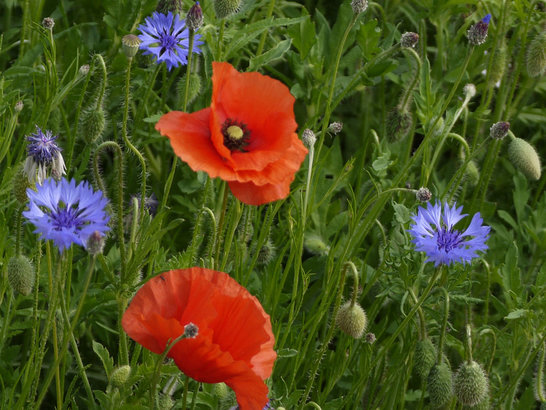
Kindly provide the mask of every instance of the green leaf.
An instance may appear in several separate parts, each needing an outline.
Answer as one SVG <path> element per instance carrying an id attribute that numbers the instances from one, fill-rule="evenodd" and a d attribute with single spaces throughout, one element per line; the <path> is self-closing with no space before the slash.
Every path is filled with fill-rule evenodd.
<path id="1" fill-rule="evenodd" d="M 114 366 L 114 361 L 110 356 L 108 350 L 101 344 L 99 342 L 93 341 L 93 351 L 98 355 L 102 362 L 106 373 L 109 379 Z"/>
<path id="2" fill-rule="evenodd" d="M 401 224 L 405 224 L 410 221 L 411 217 L 411 216 L 410 212 L 407 207 L 402 204 L 394 203 L 393 206 L 395 213 L 395 217 L 397 221 Z"/>
<path id="3" fill-rule="evenodd" d="M 273 48 L 264 53 L 259 56 L 251 58 L 250 63 L 248 69 L 250 71 L 254 71 L 260 67 L 282 57 L 291 46 L 292 40 L 288 39 L 280 42 Z"/>
<path id="4" fill-rule="evenodd" d="M 284 348 L 277 351 L 278 358 L 287 358 L 296 356 L 298 353 L 298 351 L 294 349 L 288 348 Z"/>
<path id="5" fill-rule="evenodd" d="M 506 316 L 503 318 L 506 320 L 513 320 L 528 316 L 529 311 L 526 309 L 517 309 L 513 311 L 512 311 Z"/>

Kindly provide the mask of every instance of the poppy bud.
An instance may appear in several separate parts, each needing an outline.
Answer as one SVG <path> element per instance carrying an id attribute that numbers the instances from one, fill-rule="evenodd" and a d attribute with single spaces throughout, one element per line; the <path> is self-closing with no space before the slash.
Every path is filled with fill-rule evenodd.
<path id="1" fill-rule="evenodd" d="M 24 104 L 22 100 L 18 100 L 20 101 L 17 101 L 14 107 L 15 112 L 18 113 L 22 111 L 24 107 Z"/>
<path id="2" fill-rule="evenodd" d="M 368 5 L 368 1 L 366 0 L 352 0 L 351 5 L 354 14 L 359 14 L 363 12 L 367 9 Z"/>
<path id="3" fill-rule="evenodd" d="M 174 14 L 176 14 L 181 15 L 183 10 L 183 4 L 182 0 L 160 0 L 156 9 L 157 12 L 167 15 L 170 11 Z"/>
<path id="4" fill-rule="evenodd" d="M 546 31 L 544 31 L 537 35 L 529 44 L 527 52 L 527 56 L 526 61 L 527 69 L 529 76 L 533 77 L 537 77 L 543 74 L 546 70 Z"/>
<path id="5" fill-rule="evenodd" d="M 415 349 L 414 368 L 415 372 L 422 378 L 426 378 L 429 374 L 431 369 L 434 365 L 436 361 L 437 351 L 431 340 L 428 338 L 426 338 L 418 341 Z"/>
<path id="6" fill-rule="evenodd" d="M 367 343 L 371 344 L 375 343 L 376 339 L 376 337 L 374 333 L 373 333 L 370 332 L 365 335 L 365 339 Z"/>
<path id="7" fill-rule="evenodd" d="M 275 246 L 271 240 L 270 237 L 261 248 L 258 253 L 257 262 L 258 264 L 263 265 L 267 265 L 274 259 L 276 252 Z"/>
<path id="8" fill-rule="evenodd" d="M 465 96 L 466 97 L 471 98 L 475 96 L 476 94 L 476 88 L 474 84 L 470 83 L 467 83 L 463 88 L 463 93 Z"/>
<path id="9" fill-rule="evenodd" d="M 308 251 L 313 254 L 321 255 L 325 255 L 330 251 L 330 247 L 325 243 L 319 235 L 313 234 L 309 234 L 304 236 L 304 245 L 307 250 Z"/>
<path id="10" fill-rule="evenodd" d="M 478 167 L 475 161 L 473 160 L 472 160 L 468 162 L 465 172 L 465 177 L 470 185 L 472 187 L 476 186 L 479 180 L 480 176 Z"/>
<path id="11" fill-rule="evenodd" d="M 541 173 L 541 167 L 540 160 L 534 147 L 524 140 L 520 138 L 514 138 L 510 143 L 508 149 L 508 154 L 511 162 L 516 167 L 528 178 L 532 180 L 536 180 L 540 179 Z"/>
<path id="12" fill-rule="evenodd" d="M 127 58 L 131 59 L 136 55 L 139 49 L 141 41 L 140 38 L 132 34 L 127 34 L 122 39 L 122 49 Z"/>
<path id="13" fill-rule="evenodd" d="M 214 384 L 213 389 L 213 395 L 217 397 L 218 397 L 219 401 L 222 401 L 226 399 L 230 396 L 230 391 L 228 387 L 225 383 L 221 382 L 223 383 L 218 383 Z"/>
<path id="14" fill-rule="evenodd" d="M 13 178 L 12 184 L 12 189 L 14 196 L 20 204 L 24 204 L 27 202 L 28 198 L 26 190 L 31 187 L 29 180 L 24 170 L 23 165 L 20 165 Z"/>
<path id="15" fill-rule="evenodd" d="M 175 403 L 170 395 L 160 393 L 158 397 L 158 399 L 157 406 L 159 410 L 171 410 Z"/>
<path id="16" fill-rule="evenodd" d="M 343 127 L 343 123 L 341 122 L 334 122 L 330 124 L 328 128 L 328 132 L 332 133 L 332 134 L 336 135 L 342 131 Z"/>
<path id="17" fill-rule="evenodd" d="M 190 75 L 188 91 L 188 98 L 187 105 L 194 101 L 196 97 L 200 94 L 201 90 L 201 77 L 196 73 L 191 73 Z M 181 106 L 185 97 L 186 83 L 186 79 L 187 73 L 185 73 L 178 82 L 177 87 L 178 100 Z"/>
<path id="18" fill-rule="evenodd" d="M 94 142 L 101 137 L 104 131 L 106 119 L 105 118 L 105 113 L 102 107 L 97 107 L 86 111 L 82 114 L 82 118 L 81 125 L 84 139 L 86 143 L 90 144 Z"/>
<path id="19" fill-rule="evenodd" d="M 429 394 L 431 406 L 434 408 L 439 408 L 446 404 L 451 398 L 453 394 L 452 373 L 450 368 L 447 363 L 442 362 L 442 363 L 434 365 L 431 369 L 427 379 L 427 389 Z"/>
<path id="20" fill-rule="evenodd" d="M 387 131 L 387 135 L 388 139 L 392 142 L 400 140 L 404 138 L 408 133 L 411 127 L 412 121 L 412 117 L 410 113 L 406 111 L 401 111 L 398 107 L 394 107 L 387 115 L 386 123 Z"/>
<path id="21" fill-rule="evenodd" d="M 494 124 L 493 124 L 490 129 L 490 136 L 495 139 L 502 139 L 507 135 L 510 128 L 510 123 L 508 122 L 498 122 Z"/>
<path id="22" fill-rule="evenodd" d="M 50 30 L 52 30 L 55 24 L 55 23 L 54 19 L 50 17 L 47 17 L 42 20 L 42 25 L 45 29 Z"/>
<path id="23" fill-rule="evenodd" d="M 460 403 L 466 406 L 474 406 L 481 402 L 487 396 L 488 388 L 488 382 L 484 371 L 480 365 L 474 361 L 470 362 L 464 362 L 460 367 L 455 377 L 454 384 L 454 388 L 455 394 Z"/>
<path id="24" fill-rule="evenodd" d="M 405 32 L 401 37 L 400 44 L 402 47 L 407 48 L 414 48 L 417 44 L 419 39 L 419 35 L 417 33 L 411 32 Z"/>
<path id="25" fill-rule="evenodd" d="M 305 129 L 302 134 L 302 140 L 305 146 L 309 149 L 315 145 L 316 141 L 316 136 L 313 131 L 309 129 Z"/>
<path id="26" fill-rule="evenodd" d="M 115 387 L 121 388 L 128 380 L 130 376 L 131 372 L 131 367 L 128 365 L 123 365 L 114 369 L 110 377 L 110 383 Z"/>
<path id="27" fill-rule="evenodd" d="M 487 37 L 488 31 L 488 26 L 491 18 L 491 14 L 487 14 L 483 19 L 479 21 L 475 24 L 470 27 L 467 32 L 467 36 L 470 44 L 473 45 L 480 45 L 484 43 Z"/>
<path id="28" fill-rule="evenodd" d="M 366 314 L 362 307 L 355 302 L 354 306 L 350 300 L 340 307 L 335 320 L 337 326 L 346 334 L 356 339 L 361 338 L 367 326 L 367 319 Z"/>
<path id="29" fill-rule="evenodd" d="M 420 189 L 416 191 L 416 198 L 421 202 L 427 202 L 432 198 L 432 194 L 429 189 L 425 187 L 421 187 Z"/>
<path id="30" fill-rule="evenodd" d="M 35 276 L 34 268 L 29 258 L 23 255 L 17 255 L 10 258 L 8 262 L 7 272 L 8 274 L 8 281 L 13 290 L 18 292 L 26 296 L 31 293 L 34 285 Z"/>
<path id="31" fill-rule="evenodd" d="M 189 29 L 195 31 L 199 29 L 203 23 L 203 15 L 201 7 L 197 0 L 194 5 L 188 11 L 186 19 L 186 23 Z"/>
<path id="32" fill-rule="evenodd" d="M 241 0 L 214 0 L 214 7 L 217 17 L 221 19 L 238 12 L 240 8 L 241 4 Z"/>

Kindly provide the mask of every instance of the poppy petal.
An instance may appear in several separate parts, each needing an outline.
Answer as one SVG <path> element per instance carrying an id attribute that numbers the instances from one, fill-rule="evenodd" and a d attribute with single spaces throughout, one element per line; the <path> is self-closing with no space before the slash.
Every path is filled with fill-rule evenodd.
<path id="1" fill-rule="evenodd" d="M 242 202 L 251 205 L 260 205 L 286 198 L 290 192 L 290 188 L 291 180 L 287 180 L 286 182 L 278 184 L 271 184 L 257 185 L 252 182 L 247 182 L 243 183 L 235 181 L 229 181 L 228 184 L 234 196 Z"/>

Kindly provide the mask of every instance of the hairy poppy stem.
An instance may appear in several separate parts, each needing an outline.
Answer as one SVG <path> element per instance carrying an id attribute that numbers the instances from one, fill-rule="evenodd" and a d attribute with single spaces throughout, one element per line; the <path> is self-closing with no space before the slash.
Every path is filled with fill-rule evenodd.
<path id="1" fill-rule="evenodd" d="M 186 112 L 189 93 L 189 87 L 192 64 L 193 47 L 195 35 L 194 30 L 189 29 L 189 42 L 187 62 L 186 79 L 185 89 L 184 96 L 183 107 L 182 111 Z"/>
<path id="2" fill-rule="evenodd" d="M 443 348 L 447 326 L 449 314 L 449 294 L 447 290 L 443 287 L 438 289 L 444 293 L 444 312 L 442 323 L 440 336 L 438 344 L 438 350 L 437 363 L 440 364 L 442 360 Z"/>

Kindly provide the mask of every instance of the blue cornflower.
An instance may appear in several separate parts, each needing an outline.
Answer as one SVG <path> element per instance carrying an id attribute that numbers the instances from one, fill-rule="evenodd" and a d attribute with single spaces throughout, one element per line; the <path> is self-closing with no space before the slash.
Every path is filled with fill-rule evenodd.
<path id="1" fill-rule="evenodd" d="M 187 64 L 187 58 L 189 50 L 189 31 L 184 20 L 177 14 L 170 12 L 166 15 L 155 11 L 152 16 L 145 19 L 146 24 L 141 24 L 138 28 L 142 34 L 138 36 L 142 42 L 139 47 L 145 51 L 143 55 L 154 55 L 157 59 L 157 63 L 165 62 L 169 71 L 174 67 Z M 194 38 L 193 53 L 200 53 L 199 46 L 203 44 L 200 40 L 201 36 L 196 34 Z"/>
<path id="2" fill-rule="evenodd" d="M 91 234 L 98 232 L 102 235 L 110 229 L 107 225 L 109 217 L 105 210 L 108 201 L 101 191 L 94 191 L 87 182 L 81 182 L 78 186 L 73 178 L 69 183 L 64 177 L 58 182 L 50 178 L 44 181 L 42 185 L 37 185 L 36 190 L 26 189 L 29 200 L 29 210 L 22 213 L 36 228 L 35 233 L 40 233 L 42 238 L 53 241 L 61 252 L 69 247 L 73 243 L 83 246 L 87 246 L 87 241 Z"/>
<path id="3" fill-rule="evenodd" d="M 457 209 L 455 204 L 450 209 L 447 203 L 442 206 L 438 201 L 435 205 L 427 204 L 427 208 L 419 207 L 417 215 L 412 218 L 414 223 L 410 227 L 409 233 L 413 236 L 413 242 L 416 246 L 416 250 L 425 252 L 428 257 L 427 261 L 433 261 L 436 267 L 441 264 L 449 265 L 455 262 L 464 263 L 469 262 L 479 255 L 475 252 L 489 249 L 485 243 L 488 238 L 490 227 L 482 225 L 483 221 L 479 212 L 474 215 L 468 228 L 463 232 L 454 229 L 455 224 L 468 215 L 461 214 L 462 206 Z"/>
<path id="4" fill-rule="evenodd" d="M 52 175 L 57 179 L 64 175 L 66 170 L 64 160 L 61 153 L 62 149 L 56 143 L 57 136 L 54 136 L 50 130 L 46 130 L 45 133 L 36 125 L 36 132 L 27 137 L 28 144 L 27 149 L 27 158 L 25 162 L 24 169 L 25 173 L 31 181 L 37 181 L 41 184 L 43 180 L 47 177 L 47 167 L 51 166 Z"/>

